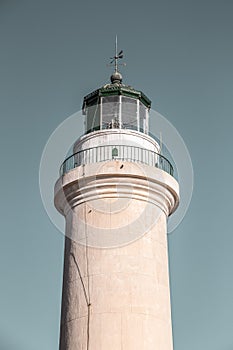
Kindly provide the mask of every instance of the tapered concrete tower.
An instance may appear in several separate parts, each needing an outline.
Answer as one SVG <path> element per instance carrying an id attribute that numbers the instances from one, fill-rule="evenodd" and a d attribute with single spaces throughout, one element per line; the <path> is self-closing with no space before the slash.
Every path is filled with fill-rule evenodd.
<path id="1" fill-rule="evenodd" d="M 173 350 L 167 246 L 167 217 L 175 211 L 179 201 L 179 190 L 177 181 L 173 178 L 173 169 L 169 161 L 161 155 L 159 146 L 155 139 L 149 136 L 149 117 L 150 101 L 142 92 L 122 83 L 122 77 L 117 68 L 117 61 L 122 55 L 122 52 L 115 56 L 115 70 L 110 83 L 84 97 L 83 110 L 86 128 L 86 133 L 76 141 L 73 147 L 74 154 L 62 163 L 60 177 L 55 186 L 55 207 L 66 218 L 66 231 L 60 340 L 60 350 Z"/>

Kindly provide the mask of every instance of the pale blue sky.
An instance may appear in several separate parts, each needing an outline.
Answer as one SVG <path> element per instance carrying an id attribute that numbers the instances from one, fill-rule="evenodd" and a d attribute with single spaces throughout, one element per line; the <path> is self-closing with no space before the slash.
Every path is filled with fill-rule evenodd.
<path id="1" fill-rule="evenodd" d="M 67 117 L 80 109 L 83 96 L 108 81 L 112 69 L 105 67 L 113 53 L 115 33 L 118 34 L 119 48 L 124 50 L 127 67 L 122 69 L 125 82 L 145 92 L 153 102 L 152 107 L 166 117 L 180 132 L 189 150 L 194 167 L 195 183 L 193 198 L 188 212 L 182 223 L 169 238 L 170 269 L 174 340 L 174 350 L 233 350 L 233 282 L 232 178 L 233 166 L 232 161 L 233 63 L 233 4 L 232 0 L 160 1 L 145 0 L 139 4 L 135 1 L 119 1 L 115 3 L 107 1 L 90 2 L 49 0 L 0 0 L 0 45 L 1 185 L 0 306 L 0 350 L 58 350 L 59 326 L 63 257 L 63 237 L 50 222 L 41 202 L 38 182 L 39 164 L 42 151 L 47 140 L 55 128 Z"/>

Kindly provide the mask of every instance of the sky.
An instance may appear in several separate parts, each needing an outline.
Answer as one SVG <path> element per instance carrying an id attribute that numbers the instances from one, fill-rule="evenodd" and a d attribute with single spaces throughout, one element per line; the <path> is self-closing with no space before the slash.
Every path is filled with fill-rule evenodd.
<path id="1" fill-rule="evenodd" d="M 148 0 L 141 2 L 120 0 L 114 3 L 109 1 L 45 0 L 0 0 L 0 108 L 1 126 L 0 131 L 1 173 L 0 298 L 0 350 L 58 350 L 60 308 L 62 282 L 64 237 L 54 226 L 47 215 L 41 200 L 39 185 L 39 168 L 42 152 L 48 139 L 57 126 L 69 116 L 80 110 L 83 96 L 107 82 L 112 70 L 106 66 L 114 52 L 114 35 L 118 35 L 119 49 L 124 49 L 127 66 L 122 69 L 124 82 L 144 91 L 152 101 L 152 107 L 168 119 L 180 133 L 190 153 L 194 171 L 194 188 L 192 200 L 186 216 L 173 233 L 168 235 L 174 350 L 233 350 L 233 280 L 232 276 L 233 258 L 232 202 L 233 100 L 233 48 L 232 44 L 233 28 L 233 2 L 229 0 L 176 1 Z"/>

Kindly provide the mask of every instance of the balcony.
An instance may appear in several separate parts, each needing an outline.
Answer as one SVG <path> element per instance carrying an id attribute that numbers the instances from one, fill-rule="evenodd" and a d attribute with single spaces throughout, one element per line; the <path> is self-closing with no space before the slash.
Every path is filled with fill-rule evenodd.
<path id="1" fill-rule="evenodd" d="M 174 172 L 171 163 L 162 155 L 150 150 L 134 146 L 124 145 L 105 145 L 86 149 L 78 152 L 72 155 L 65 160 L 62 164 L 60 170 L 60 176 L 64 175 L 71 170 L 79 166 L 94 163 L 108 161 L 113 160 L 117 160 L 130 162 L 134 162 L 144 164 L 158 168 L 166 172 L 172 176 Z"/>

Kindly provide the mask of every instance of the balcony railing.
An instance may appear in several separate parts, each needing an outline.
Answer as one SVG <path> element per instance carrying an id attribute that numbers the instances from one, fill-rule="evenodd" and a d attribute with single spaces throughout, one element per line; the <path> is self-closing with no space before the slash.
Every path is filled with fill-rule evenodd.
<path id="1" fill-rule="evenodd" d="M 100 146 L 83 150 L 76 153 L 67 158 L 62 164 L 60 170 L 60 175 L 63 175 L 73 169 L 81 165 L 89 164 L 93 163 L 106 161 L 111 160 L 116 160 L 132 162 L 140 163 L 155 167 L 165 171 L 169 174 L 173 176 L 173 168 L 171 164 L 168 159 L 161 155 L 153 151 L 138 147 L 134 146 L 124 145 L 107 145 L 103 146 Z"/>

